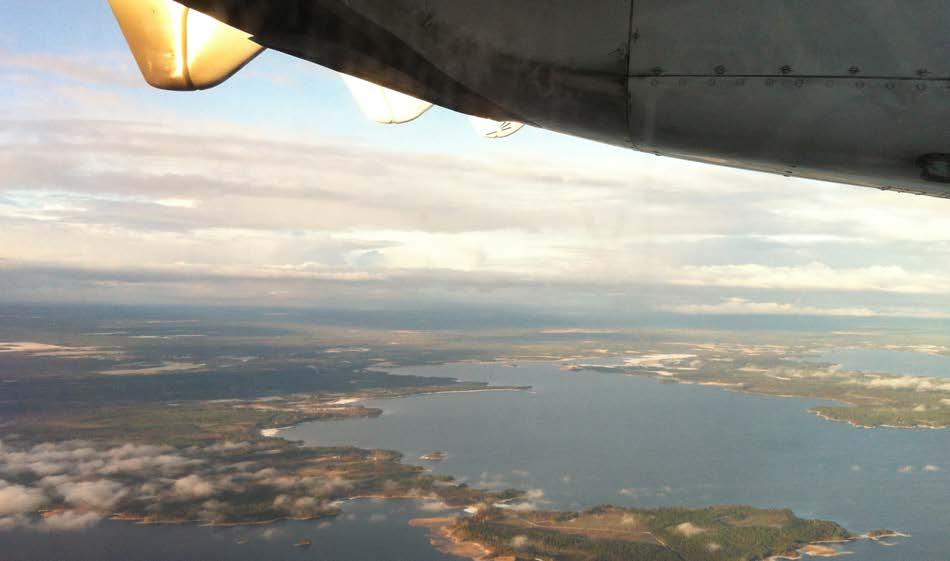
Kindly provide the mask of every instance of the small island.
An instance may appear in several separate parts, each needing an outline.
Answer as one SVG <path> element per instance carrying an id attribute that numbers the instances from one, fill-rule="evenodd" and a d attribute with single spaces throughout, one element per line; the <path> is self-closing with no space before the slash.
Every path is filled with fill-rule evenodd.
<path id="1" fill-rule="evenodd" d="M 447 452 L 441 451 L 433 451 L 419 456 L 419 460 L 431 462 L 437 462 L 444 461 L 448 456 Z"/>
<path id="2" fill-rule="evenodd" d="M 803 554 L 814 556 L 832 556 L 844 554 L 837 546 L 861 538 L 832 521 L 802 519 L 785 509 L 760 509 L 747 506 L 717 506 L 702 508 L 672 508 L 638 509 L 602 506 L 579 512 L 529 511 L 493 506 L 483 508 L 471 517 L 416 519 L 413 525 L 430 527 L 434 545 L 445 552 L 474 559 L 518 560 L 553 559 L 568 561 L 621 561 L 633 559 L 648 561 L 709 561 L 777 559 L 800 559 Z M 897 533 L 879 529 L 880 535 Z"/>
<path id="3" fill-rule="evenodd" d="M 874 541 L 878 541 L 885 540 L 889 538 L 910 537 L 910 535 L 906 533 L 885 529 L 877 529 L 869 532 L 868 531 L 867 538 Z"/>

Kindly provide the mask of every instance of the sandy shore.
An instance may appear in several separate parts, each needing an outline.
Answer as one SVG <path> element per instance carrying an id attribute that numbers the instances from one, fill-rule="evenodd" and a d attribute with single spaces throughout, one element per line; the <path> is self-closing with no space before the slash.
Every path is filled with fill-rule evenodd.
<path id="1" fill-rule="evenodd" d="M 416 527 L 424 527 L 429 529 L 430 543 L 441 552 L 448 554 L 471 559 L 475 561 L 483 561 L 491 557 L 494 552 L 480 543 L 460 540 L 453 535 L 451 528 L 455 521 L 455 517 L 434 517 L 432 518 L 418 518 L 410 520 L 410 525 Z"/>
<path id="2" fill-rule="evenodd" d="M 832 557 L 850 554 L 851 552 L 840 550 L 826 545 L 816 544 L 810 544 L 802 548 L 801 552 L 806 555 L 816 557 Z"/>

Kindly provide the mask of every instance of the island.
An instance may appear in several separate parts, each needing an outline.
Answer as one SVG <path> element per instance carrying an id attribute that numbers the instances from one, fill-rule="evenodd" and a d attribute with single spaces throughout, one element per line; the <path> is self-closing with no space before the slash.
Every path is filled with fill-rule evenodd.
<path id="1" fill-rule="evenodd" d="M 834 522 L 801 519 L 788 510 L 755 508 L 748 506 L 716 506 L 701 508 L 666 508 L 640 509 L 602 506 L 579 512 L 545 511 L 524 511 L 494 506 L 481 509 L 471 517 L 415 519 L 412 524 L 430 528 L 433 544 L 444 552 L 474 559 L 518 560 L 555 559 L 566 561 L 624 561 L 634 559 L 642 561 L 720 561 L 774 559 L 799 559 L 803 553 L 813 556 L 832 556 L 847 553 L 838 548 L 843 544 L 863 537 L 853 534 Z"/>
<path id="2" fill-rule="evenodd" d="M 434 451 L 420 456 L 419 455 L 419 459 L 423 461 L 434 462 L 444 461 L 448 456 L 447 452 L 441 451 Z"/>

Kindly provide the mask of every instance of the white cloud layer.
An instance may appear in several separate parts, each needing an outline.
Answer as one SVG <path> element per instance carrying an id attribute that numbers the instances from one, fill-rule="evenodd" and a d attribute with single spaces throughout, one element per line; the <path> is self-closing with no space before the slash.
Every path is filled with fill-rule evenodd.
<path id="1" fill-rule="evenodd" d="M 763 175 L 644 155 L 528 131 L 532 143 L 492 144 L 481 150 L 453 149 L 451 134 L 406 150 L 327 133 L 263 126 L 239 113 L 224 119 L 204 119 L 131 85 L 129 59 L 117 53 L 68 55 L 6 51 L 0 57 L 0 85 L 17 92 L 0 112 L 0 282 L 9 298 L 51 298 L 198 301 L 229 299 L 246 303 L 314 302 L 319 294 L 336 303 L 358 297 L 390 301 L 408 294 L 423 299 L 470 297 L 532 284 L 563 292 L 642 294 L 646 286 L 662 300 L 634 304 L 689 313 L 764 313 L 870 317 L 896 315 L 944 317 L 950 307 L 950 201 Z M 292 103 L 277 92 L 267 96 L 249 91 L 245 102 L 266 113 Z M 833 306 L 817 302 L 811 295 L 830 292 L 842 295 Z M 710 305 L 710 295 L 735 299 Z M 300 73 L 317 71 L 301 64 Z"/>
<path id="2" fill-rule="evenodd" d="M 669 311 L 681 314 L 722 315 L 762 315 L 856 317 L 860 318 L 877 317 L 938 318 L 942 319 L 950 317 L 950 313 L 921 309 L 890 309 L 874 310 L 862 307 L 845 308 L 839 307 L 825 307 L 773 302 L 757 302 L 733 297 L 716 304 L 688 304 L 669 307 Z"/>
<path id="3" fill-rule="evenodd" d="M 6 481 L 0 480 L 0 516 L 5 516 L 21 514 L 32 512 L 47 501 L 47 498 L 41 490 L 7 483 Z"/>

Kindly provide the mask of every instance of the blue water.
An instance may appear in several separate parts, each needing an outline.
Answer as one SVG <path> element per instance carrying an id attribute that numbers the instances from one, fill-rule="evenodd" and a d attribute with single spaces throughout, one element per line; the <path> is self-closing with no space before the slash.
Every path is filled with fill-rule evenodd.
<path id="1" fill-rule="evenodd" d="M 950 378 L 950 356 L 904 351 L 861 348 L 840 348 L 823 353 L 812 360 L 819 362 L 838 364 L 847 370 L 905 375 L 939 377 Z"/>
<path id="2" fill-rule="evenodd" d="M 532 392 L 461 393 L 423 396 L 370 403 L 386 411 L 380 418 L 311 423 L 286 431 L 283 436 L 315 445 L 345 444 L 401 450 L 410 462 L 427 451 L 442 450 L 450 455 L 445 461 L 429 464 L 435 471 L 461 477 L 472 484 L 544 490 L 544 508 L 575 508 L 605 503 L 634 506 L 733 504 L 792 508 L 799 516 L 832 519 L 857 532 L 883 527 L 914 533 L 897 548 L 864 542 L 850 545 L 857 560 L 934 561 L 950 559 L 950 430 L 861 429 L 820 419 L 806 410 L 817 401 L 745 395 L 706 386 L 663 384 L 655 380 L 612 373 L 562 372 L 550 364 L 524 364 L 517 368 L 466 364 L 405 369 L 404 373 L 533 386 Z"/>

